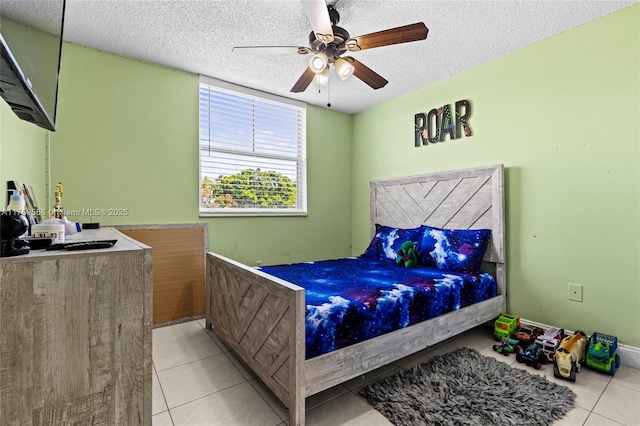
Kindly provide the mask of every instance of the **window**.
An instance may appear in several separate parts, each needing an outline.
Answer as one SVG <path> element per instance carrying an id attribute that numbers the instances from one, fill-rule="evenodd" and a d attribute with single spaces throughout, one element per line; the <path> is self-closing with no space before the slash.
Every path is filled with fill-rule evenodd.
<path id="1" fill-rule="evenodd" d="M 201 76 L 199 93 L 200 215 L 293 215 L 306 214 L 306 106 L 302 103 Z"/>

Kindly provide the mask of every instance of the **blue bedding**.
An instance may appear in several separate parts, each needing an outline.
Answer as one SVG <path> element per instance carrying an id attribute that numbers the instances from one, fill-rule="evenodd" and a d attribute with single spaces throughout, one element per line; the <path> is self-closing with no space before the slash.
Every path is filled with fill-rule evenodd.
<path id="1" fill-rule="evenodd" d="M 306 306 L 306 355 L 307 359 L 393 331 L 496 296 L 497 287 L 495 278 L 486 272 L 476 275 L 445 271 L 426 267 L 406 268 L 398 266 L 392 261 L 381 260 L 359 257 L 285 265 L 267 266 L 259 268 L 264 272 L 305 288 Z"/>

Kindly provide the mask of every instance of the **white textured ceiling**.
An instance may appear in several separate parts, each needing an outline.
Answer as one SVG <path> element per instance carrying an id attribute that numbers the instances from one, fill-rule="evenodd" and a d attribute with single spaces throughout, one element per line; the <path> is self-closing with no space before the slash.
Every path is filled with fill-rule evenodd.
<path id="1" fill-rule="evenodd" d="M 234 46 L 276 45 L 307 46 L 311 27 L 299 0 L 173 0 L 67 0 L 64 34 L 64 40 L 125 56 L 215 78 L 325 107 L 329 98 L 333 109 L 347 113 L 355 113 L 389 100 L 632 4 L 637 1 L 492 1 L 330 0 L 341 15 L 339 25 L 347 30 L 352 37 L 421 21 L 429 28 L 428 38 L 423 41 L 382 47 L 349 54 L 390 81 L 384 88 L 374 90 L 354 77 L 342 82 L 331 69 L 329 89 L 323 88 L 321 93 L 313 82 L 304 93 L 294 94 L 289 91 L 307 66 L 309 55 L 274 55 L 248 56 L 231 53 Z M 34 7 L 33 0 L 0 0 L 0 13 L 21 19 L 32 25 L 42 21 L 42 7 Z"/>

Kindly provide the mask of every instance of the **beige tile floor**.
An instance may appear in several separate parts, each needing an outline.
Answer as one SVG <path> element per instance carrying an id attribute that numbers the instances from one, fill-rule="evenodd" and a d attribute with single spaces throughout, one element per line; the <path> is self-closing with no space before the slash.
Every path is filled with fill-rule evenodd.
<path id="1" fill-rule="evenodd" d="M 252 426 L 256 425 L 283 426 L 288 424 L 287 410 L 267 388 L 234 355 L 214 334 L 204 328 L 204 319 L 153 329 L 153 426 L 243 425 Z M 492 351 L 493 340 L 491 328 L 481 326 L 395 363 L 307 398 L 307 425 L 324 425 L 374 426 L 391 424 L 378 412 L 372 408 L 358 395 L 358 391 L 367 383 L 379 377 L 397 372 L 460 347 L 471 347 L 488 356 L 492 356 L 517 368 L 523 368 L 531 373 L 545 375 L 549 380 L 571 387 L 577 395 L 576 406 L 554 425 L 558 426 L 577 425 L 618 425 L 640 426 L 640 370 L 622 366 L 613 377 L 586 368 L 579 372 L 575 384 L 553 378 L 552 366 L 548 364 L 537 370 L 516 362 L 513 355 L 506 357 Z"/>

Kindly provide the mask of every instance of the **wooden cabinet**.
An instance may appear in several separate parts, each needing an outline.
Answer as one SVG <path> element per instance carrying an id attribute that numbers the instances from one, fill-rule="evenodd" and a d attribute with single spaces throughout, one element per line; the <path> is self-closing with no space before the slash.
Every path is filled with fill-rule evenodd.
<path id="1" fill-rule="evenodd" d="M 151 425 L 152 356 L 151 351 L 152 321 L 152 265 L 150 248 L 110 228 L 87 231 L 71 236 L 66 240 L 118 239 L 116 246 L 107 249 L 80 251 L 32 251 L 29 255 L 0 259 L 0 425 L 55 425 L 62 424 Z"/>

